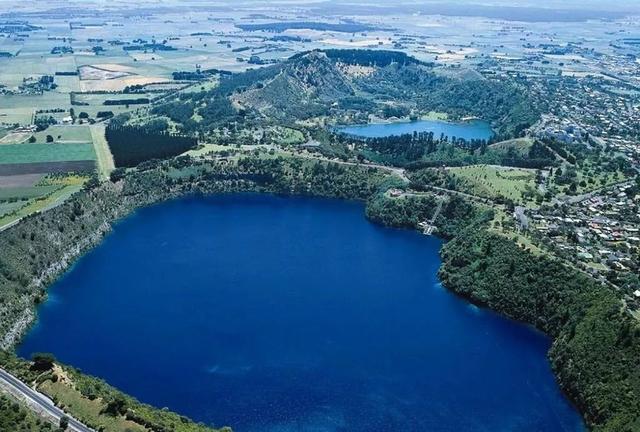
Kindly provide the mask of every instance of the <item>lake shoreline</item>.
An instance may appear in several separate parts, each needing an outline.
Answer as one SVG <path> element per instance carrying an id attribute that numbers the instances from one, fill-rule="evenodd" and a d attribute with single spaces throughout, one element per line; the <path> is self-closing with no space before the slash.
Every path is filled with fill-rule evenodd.
<path id="1" fill-rule="evenodd" d="M 131 226 L 139 226 L 140 222 L 137 218 L 137 214 L 141 217 L 150 217 L 151 214 L 155 215 L 164 211 L 163 209 L 174 209 L 186 207 L 183 211 L 192 212 L 190 211 L 203 206 L 207 206 L 211 203 L 228 203 L 252 207 L 251 214 L 255 211 L 252 206 L 253 203 L 266 203 L 268 209 L 274 206 L 280 207 L 280 205 L 290 206 L 294 207 L 299 206 L 312 205 L 321 208 L 328 206 L 332 209 L 334 205 L 344 208 L 344 205 L 349 203 L 334 202 L 334 200 L 321 197 L 289 196 L 284 195 L 270 196 L 260 193 L 243 192 L 239 194 L 232 194 L 205 196 L 186 196 L 166 201 L 159 202 L 143 209 L 137 209 L 133 212 L 116 223 L 123 224 L 123 229 L 129 232 Z M 154 401 L 147 398 L 136 392 L 136 396 L 140 397 L 145 402 L 160 406 L 166 405 L 194 418 L 205 421 L 206 419 L 197 416 L 192 412 L 185 412 L 167 401 Z M 356 218 L 361 219 L 364 215 L 364 208 L 359 204 L 356 208 L 348 211 L 352 214 L 356 213 Z M 393 234 L 385 227 L 383 231 L 373 228 L 375 232 L 387 232 L 384 236 L 395 236 L 400 235 L 403 239 L 407 235 L 403 233 L 397 233 Z M 411 237 L 421 244 L 429 239 L 422 239 L 420 235 L 411 233 Z M 508 319 L 503 322 L 509 326 L 519 326 L 522 324 Z M 459 304 L 462 309 L 466 309 L 468 304 L 466 300 L 462 300 Z M 425 276 L 429 275 L 429 271 L 423 270 L 417 271 Z M 87 364 L 79 364 L 79 366 L 86 370 L 90 370 Z M 99 271 L 94 263 L 90 266 L 92 271 Z M 113 238 L 109 238 L 110 249 L 113 249 Z M 547 361 L 542 353 L 542 362 L 547 366 Z M 442 243 L 438 240 L 437 250 L 440 250 Z M 100 373 L 99 376 L 109 379 L 109 376 Z M 546 352 L 549 342 L 545 342 L 546 347 L 542 350 Z M 224 424 L 236 425 L 230 420 Z M 77 364 L 71 360 L 67 360 L 68 363 Z M 79 267 L 87 267 L 86 262 Z M 77 285 L 79 281 L 69 283 Z M 224 420 L 216 420 L 215 423 L 219 423 Z M 121 230 L 119 238 L 123 238 Z M 223 208 L 219 208 L 219 211 L 224 212 Z M 447 292 L 454 294 L 448 288 Z M 545 335 L 544 341 L 549 341 Z M 170 245 L 175 245 L 170 240 Z M 476 316 L 477 312 L 470 315 Z M 156 231 L 153 232 L 163 232 L 163 230 Z M 92 299 L 96 294 L 91 295 Z M 452 296 L 453 299 L 459 296 Z M 45 346 L 44 351 L 48 350 Z M 118 384 L 119 380 L 114 382 Z M 90 284 L 95 285 L 95 282 Z M 303 224 L 306 222 L 299 222 Z"/>
<path id="2" fill-rule="evenodd" d="M 292 195 L 325 196 L 335 198 L 365 200 L 376 192 L 388 174 L 378 173 L 379 177 L 375 179 L 375 172 L 361 167 L 343 168 L 337 172 L 338 177 L 331 183 L 332 187 L 323 191 L 324 179 L 300 178 L 282 183 L 255 183 L 260 177 L 250 171 L 247 175 L 234 174 L 232 181 L 226 174 L 211 177 L 205 182 L 189 179 L 189 174 L 177 183 L 173 180 L 170 187 L 149 187 L 149 180 L 154 179 L 152 184 L 164 185 L 166 176 L 161 170 L 146 171 L 127 176 L 124 183 L 103 185 L 99 189 L 78 194 L 68 203 L 47 213 L 29 218 L 0 235 L 0 241 L 9 237 L 17 239 L 30 229 L 43 230 L 52 218 L 68 215 L 76 202 L 94 209 L 93 214 L 100 216 L 97 220 L 92 214 L 81 216 L 86 228 L 77 232 L 83 237 L 105 222 L 110 224 L 138 208 L 168 199 L 191 193 L 252 192 Z M 558 363 L 559 345 L 572 342 L 559 333 L 560 328 L 542 326 L 534 319 L 521 312 L 511 310 L 474 292 L 474 285 L 443 278 L 443 286 L 463 296 L 475 299 L 472 303 L 486 305 L 492 310 L 518 321 L 531 324 L 540 329 L 554 340 L 550 354 L 554 371 L 563 391 L 585 417 L 589 426 L 603 422 L 594 417 L 592 403 L 584 399 L 588 382 L 576 381 L 569 378 L 573 373 L 564 362 Z M 585 370 L 597 370 L 602 361 L 602 356 L 589 359 L 589 352 L 569 351 L 569 356 L 575 356 Z M 393 222 L 377 215 L 367 216 L 380 224 L 402 227 L 416 227 L 412 222 L 404 221 Z M 39 290 L 30 294 L 22 304 L 30 304 L 43 291 Z M 605 323 L 615 327 L 624 325 L 626 318 L 621 318 Z M 358 179 L 355 183 L 343 183 L 341 176 L 351 176 Z M 460 235 L 462 227 L 452 231 L 457 235 L 455 244 L 462 241 Z M 75 238 L 72 231 L 71 236 L 59 237 L 72 244 Z M 519 293 L 510 290 L 495 294 L 501 296 Z M 453 270 L 450 262 L 444 264 L 449 275 Z M 47 287 L 55 278 L 51 276 L 42 284 Z M 354 189 L 344 189 L 345 184 L 360 185 Z M 477 231 L 488 235 L 483 227 L 475 227 Z M 472 246 L 461 249 L 468 253 L 472 252 Z M 94 244 L 80 252 L 75 258 L 90 249 Z M 455 271 L 465 273 L 467 269 L 461 268 Z M 510 240 L 504 239 L 506 246 L 511 244 Z M 453 243 L 448 241 L 445 250 Z M 100 205 L 95 201 L 99 195 Z M 518 254 L 527 254 L 519 249 Z M 608 341 L 598 342 L 606 345 Z M 541 268 L 548 267 L 546 262 Z M 578 274 L 577 279 L 583 280 Z"/>
<path id="3" fill-rule="evenodd" d="M 422 118 L 416 119 L 405 118 L 401 119 L 375 119 L 367 123 L 360 124 L 340 125 L 331 126 L 334 132 L 361 139 L 381 138 L 416 133 L 433 133 L 434 137 L 444 136 L 450 139 L 455 138 L 469 141 L 479 139 L 490 140 L 495 134 L 489 123 L 477 118 L 468 118 L 457 121 L 435 118 Z"/>

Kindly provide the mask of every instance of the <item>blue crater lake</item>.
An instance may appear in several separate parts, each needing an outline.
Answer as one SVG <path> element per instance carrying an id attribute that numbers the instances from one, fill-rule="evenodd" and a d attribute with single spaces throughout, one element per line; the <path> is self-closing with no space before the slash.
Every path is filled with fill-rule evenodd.
<path id="1" fill-rule="evenodd" d="M 372 123 L 361 125 L 341 126 L 336 128 L 337 131 L 352 135 L 371 138 L 407 134 L 411 134 L 414 132 L 433 132 L 435 139 L 443 135 L 450 138 L 454 137 L 458 138 L 462 138 L 466 140 L 480 139 L 489 140 L 494 134 L 489 123 L 481 120 L 474 120 L 466 122 L 457 123 L 437 120 L 418 120 L 409 122 Z"/>
<path id="2" fill-rule="evenodd" d="M 180 199 L 145 208 L 119 223 L 103 243 L 82 258 L 51 288 L 49 300 L 39 308 L 39 321 L 19 347 L 19 354 L 27 357 L 38 351 L 52 352 L 62 361 L 104 379 L 141 400 L 214 425 L 230 425 L 238 432 L 347 431 L 351 432 L 432 431 L 583 431 L 581 418 L 557 387 L 546 357 L 550 341 L 534 329 L 473 306 L 449 293 L 437 282 L 440 240 L 413 232 L 383 228 L 365 220 L 362 204 L 333 200 L 276 197 L 268 195 L 229 195 Z"/>

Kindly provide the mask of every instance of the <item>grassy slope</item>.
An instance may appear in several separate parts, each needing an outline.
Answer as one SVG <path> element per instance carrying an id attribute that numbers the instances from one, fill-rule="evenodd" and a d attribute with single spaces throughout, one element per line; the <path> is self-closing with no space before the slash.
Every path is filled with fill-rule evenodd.
<path id="1" fill-rule="evenodd" d="M 518 138 L 514 139 L 503 141 L 490 145 L 489 148 L 491 150 L 503 152 L 505 153 L 511 149 L 521 156 L 527 156 L 531 147 L 533 143 L 533 140 L 529 138 Z"/>
<path id="2" fill-rule="evenodd" d="M 503 168 L 484 165 L 469 166 L 450 168 L 447 171 L 461 182 L 459 189 L 472 194 L 493 199 L 500 197 L 506 198 L 518 202 L 524 202 L 523 193 L 529 190 L 535 190 L 535 174 L 532 170 L 528 170 L 515 168 Z"/>

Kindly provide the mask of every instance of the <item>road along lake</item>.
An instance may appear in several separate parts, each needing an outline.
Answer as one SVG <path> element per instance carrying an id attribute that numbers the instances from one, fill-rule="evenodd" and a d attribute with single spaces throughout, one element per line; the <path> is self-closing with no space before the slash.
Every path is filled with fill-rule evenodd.
<path id="1" fill-rule="evenodd" d="M 27 357 L 34 352 L 52 352 L 60 360 L 100 377 L 142 401 L 218 426 L 228 425 L 238 432 L 341 431 L 357 432 L 426 431 L 584 431 L 580 416 L 560 392 L 545 355 L 551 341 L 531 328 L 475 307 L 448 292 L 437 281 L 441 240 L 414 232 L 384 228 L 366 221 L 362 204 L 335 200 L 239 194 L 179 199 L 142 209 L 120 222 L 102 244 L 81 258 L 49 291 L 49 298 L 39 309 L 39 320 L 22 342 L 18 353 Z"/>

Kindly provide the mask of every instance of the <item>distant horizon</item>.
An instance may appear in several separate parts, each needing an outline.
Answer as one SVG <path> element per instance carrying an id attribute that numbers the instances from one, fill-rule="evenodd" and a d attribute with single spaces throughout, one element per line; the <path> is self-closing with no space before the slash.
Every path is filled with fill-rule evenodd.
<path id="1" fill-rule="evenodd" d="M 381 0 L 277 0 L 273 2 L 266 2 L 262 0 L 214 1 L 192 0 L 141 0 L 133 4 L 114 2 L 103 0 L 70 1 L 52 0 L 36 0 L 26 4 L 16 0 L 0 0 L 6 8 L 0 13 L 0 17 L 14 17 L 34 13 L 44 13 L 57 10 L 90 10 L 91 8 L 110 11 L 157 10 L 175 8 L 186 8 L 191 11 L 204 10 L 212 11 L 251 10 L 270 12 L 285 8 L 294 8 L 315 17 L 342 19 L 346 17 L 364 17 L 390 13 L 412 15 L 444 16 L 466 18 L 485 18 L 516 22 L 542 23 L 547 22 L 583 22 L 595 20 L 617 20 L 640 14 L 640 3 L 634 0 L 622 0 L 612 3 L 601 0 L 520 0 L 515 2 L 506 0 L 492 0 L 487 2 L 480 0 L 420 0 L 395 2 L 391 4 Z"/>

